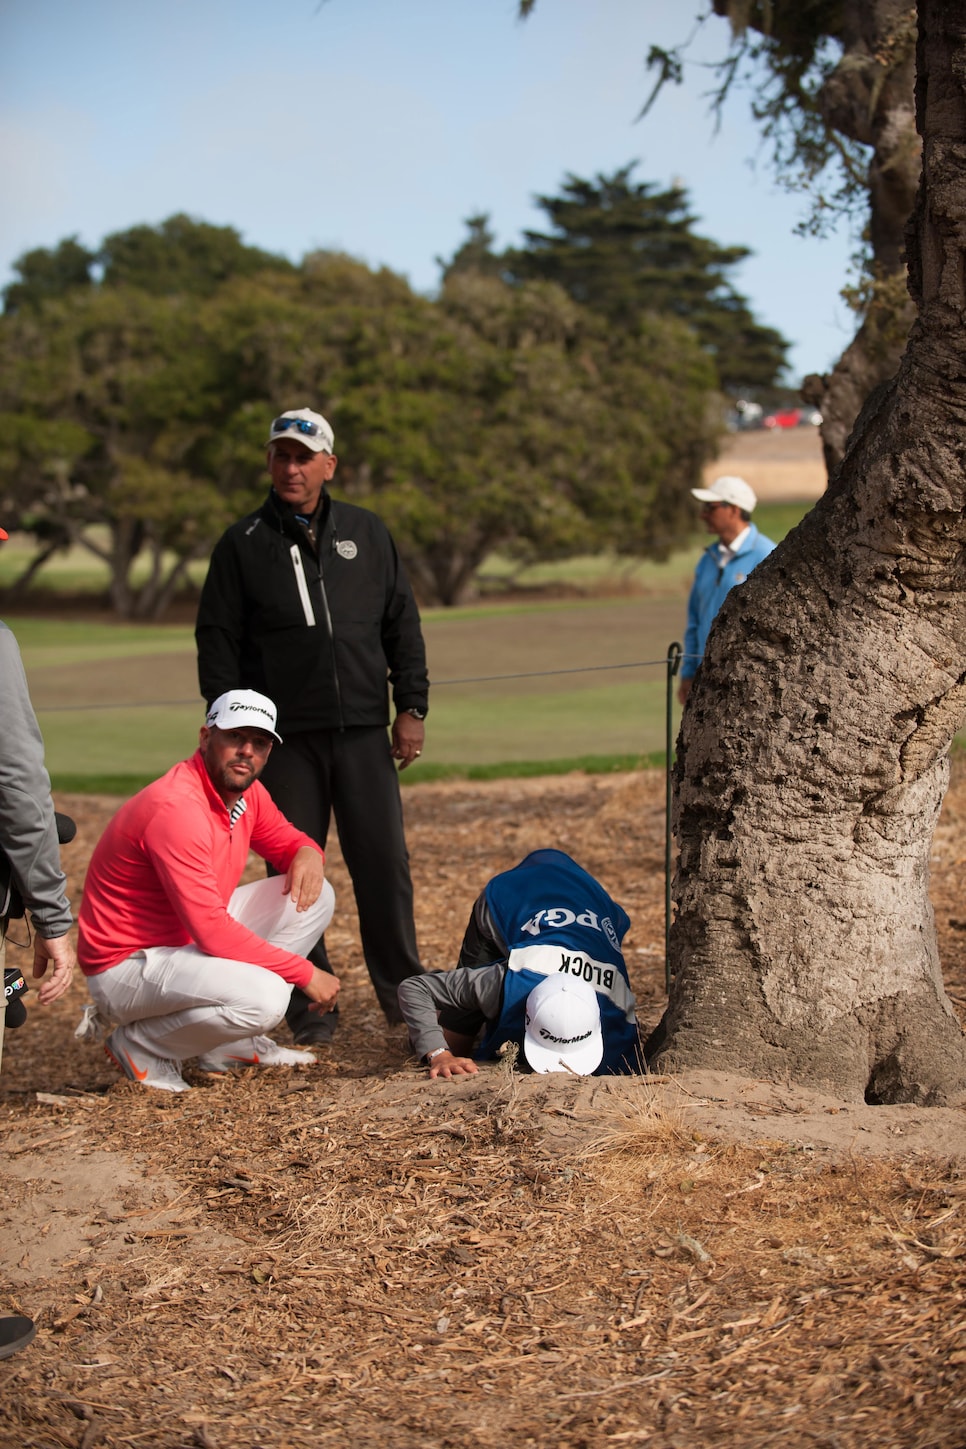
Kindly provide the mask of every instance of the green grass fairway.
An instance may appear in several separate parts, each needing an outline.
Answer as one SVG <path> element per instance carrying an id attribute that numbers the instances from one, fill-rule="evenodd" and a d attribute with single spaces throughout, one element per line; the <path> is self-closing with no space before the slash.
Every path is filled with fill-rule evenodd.
<path id="1" fill-rule="evenodd" d="M 426 613 L 424 623 L 434 688 L 425 763 L 406 772 L 412 781 L 440 766 L 476 766 L 562 760 L 577 757 L 639 756 L 664 750 L 665 659 L 669 642 L 682 637 L 684 599 L 636 599 L 629 601 L 590 601 Z M 137 783 L 156 776 L 193 750 L 201 717 L 191 628 L 8 618 L 20 642 L 35 707 L 44 734 L 48 767 L 56 783 L 107 789 L 106 781 Z"/>
<path id="2" fill-rule="evenodd" d="M 578 596 L 562 601 L 489 599 L 474 607 L 423 613 L 433 689 L 425 757 L 403 777 L 411 781 L 454 767 L 488 768 L 580 760 L 633 759 L 665 751 L 666 657 L 670 642 L 683 642 L 687 595 L 699 550 L 706 539 L 696 537 L 694 547 L 662 563 L 627 564 L 604 559 L 578 560 L 528 571 L 527 582 L 568 585 Z M 54 781 L 75 788 L 131 788 L 158 775 L 194 749 L 202 711 L 197 687 L 193 633 L 191 627 L 25 617 L 6 619 L 19 639 Z M 807 511 L 807 505 L 762 505 L 755 516 L 763 531 L 778 539 Z M 579 589 L 599 586 L 605 576 L 612 583 L 631 577 L 637 593 L 615 597 L 580 596 Z"/>

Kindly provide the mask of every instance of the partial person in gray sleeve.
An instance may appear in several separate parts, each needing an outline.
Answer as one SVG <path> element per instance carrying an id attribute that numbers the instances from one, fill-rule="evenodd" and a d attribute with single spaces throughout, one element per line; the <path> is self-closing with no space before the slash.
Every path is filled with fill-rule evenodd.
<path id="1" fill-rule="evenodd" d="M 69 988 L 76 959 L 70 931 L 73 924 L 62 870 L 49 778 L 44 763 L 43 742 L 31 703 L 18 645 L 10 629 L 0 621 L 0 853 L 0 963 L 4 964 L 5 944 L 12 894 L 18 893 L 28 911 L 34 933 L 33 977 L 42 981 L 36 996 L 41 1005 L 51 1004 Z M 0 1059 L 2 1055 L 4 1018 L 0 1016 Z"/>
<path id="2" fill-rule="evenodd" d="M 29 912 L 34 932 L 33 977 L 42 981 L 36 996 L 41 1005 L 48 1005 L 62 995 L 70 985 L 76 957 L 69 933 L 73 922 L 66 894 L 66 881 L 60 865 L 58 838 L 48 775 L 44 765 L 43 743 L 32 707 L 19 649 L 11 631 L 0 621 L 0 861 L 0 962 L 6 986 L 5 951 L 7 925 L 14 896 L 18 895 Z M 36 1334 L 32 1320 L 16 1315 L 0 1317 L 0 1360 L 26 1347 Z M 0 1014 L 0 1059 L 2 1054 L 6 1010 Z M 0 540 L 9 536 L 0 528 Z"/>

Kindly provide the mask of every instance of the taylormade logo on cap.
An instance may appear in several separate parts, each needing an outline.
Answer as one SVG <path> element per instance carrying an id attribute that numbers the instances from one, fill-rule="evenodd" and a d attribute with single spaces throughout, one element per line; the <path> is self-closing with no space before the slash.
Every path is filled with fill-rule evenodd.
<path id="1" fill-rule="evenodd" d="M 540 982 L 529 992 L 525 1007 L 524 1055 L 532 1070 L 539 1073 L 570 1072 L 579 1075 L 593 1074 L 603 1058 L 603 1043 L 599 1002 L 593 988 L 581 979 L 554 973 Z"/>
<path id="2" fill-rule="evenodd" d="M 588 1030 L 578 1035 L 570 1037 L 564 1037 L 556 1036 L 546 1028 L 540 1028 L 538 1033 L 540 1038 L 551 1042 L 558 1045 L 571 1045 L 583 1041 L 589 1040 L 592 1034 L 592 1030 Z"/>
<path id="3" fill-rule="evenodd" d="M 219 696 L 210 707 L 206 716 L 206 725 L 210 728 L 228 729 L 239 728 L 257 728 L 272 735 L 280 744 L 281 739 L 276 730 L 277 714 L 275 704 L 268 698 L 253 690 L 231 690 Z"/>

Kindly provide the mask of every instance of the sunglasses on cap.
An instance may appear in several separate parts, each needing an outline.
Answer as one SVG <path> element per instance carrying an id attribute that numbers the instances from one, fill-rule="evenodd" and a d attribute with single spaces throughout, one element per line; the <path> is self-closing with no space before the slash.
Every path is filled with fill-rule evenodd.
<path id="1" fill-rule="evenodd" d="M 324 430 L 317 424 L 307 419 L 287 417 L 282 416 L 275 419 L 272 423 L 270 432 L 274 434 L 288 430 L 294 430 L 304 435 L 313 437 L 320 436 L 325 436 Z"/>

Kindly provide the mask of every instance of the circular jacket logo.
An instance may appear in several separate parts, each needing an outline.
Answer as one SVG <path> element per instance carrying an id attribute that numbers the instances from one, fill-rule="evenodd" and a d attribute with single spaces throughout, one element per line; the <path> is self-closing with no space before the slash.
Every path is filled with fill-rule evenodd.
<path id="1" fill-rule="evenodd" d="M 620 942 L 610 917 L 604 917 L 601 921 L 601 926 L 609 942 L 616 951 L 620 952 Z"/>
<path id="2" fill-rule="evenodd" d="M 356 543 L 350 540 L 340 541 L 336 544 L 336 550 L 339 555 L 345 559 L 351 560 L 357 557 L 358 551 Z"/>

